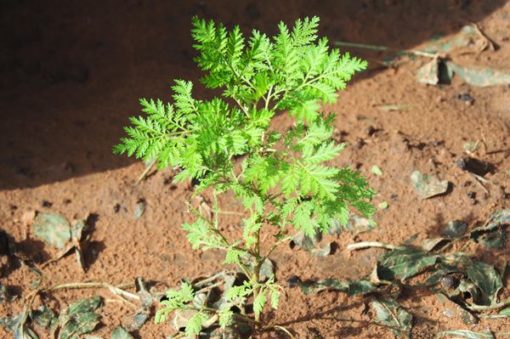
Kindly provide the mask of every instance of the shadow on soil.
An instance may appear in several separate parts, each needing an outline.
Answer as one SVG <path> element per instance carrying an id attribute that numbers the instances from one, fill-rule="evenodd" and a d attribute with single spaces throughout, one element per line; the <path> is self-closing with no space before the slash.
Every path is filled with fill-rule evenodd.
<path id="1" fill-rule="evenodd" d="M 348 305 L 343 305 L 324 308 L 323 310 L 277 325 L 285 327 L 293 325 L 293 324 L 309 322 L 313 320 L 328 320 L 334 323 L 341 323 L 342 325 L 340 330 L 336 332 L 335 337 L 341 338 L 356 337 L 360 335 L 365 327 L 370 326 L 378 326 L 385 328 L 386 326 L 377 323 L 369 310 L 368 303 L 371 298 L 366 298 L 362 300 L 350 302 Z M 365 309 L 359 313 L 359 319 L 354 319 L 351 317 L 345 317 L 344 312 L 361 307 Z M 418 299 L 433 294 L 433 292 L 424 290 L 415 290 L 413 296 Z M 316 338 L 322 338 L 320 329 L 312 327 L 308 327 L 307 330 L 315 335 Z M 421 316 L 415 319 L 415 321 L 426 322 L 431 323 L 435 321 L 425 317 Z M 324 293 L 336 293 L 334 292 L 321 292 Z M 405 289 L 403 292 L 405 297 L 406 292 Z"/>
<path id="2" fill-rule="evenodd" d="M 440 34 L 454 33 L 467 23 L 479 21 L 504 4 L 505 0 L 481 1 L 459 0 L 433 0 L 421 2 L 405 0 L 266 1 L 153 1 L 125 0 L 56 2 L 52 5 L 45 2 L 25 0 L 5 0 L 0 5 L 0 115 L 1 120 L 0 189 L 32 187 L 129 165 L 133 160 L 112 155 L 111 149 L 122 134 L 122 126 L 127 125 L 127 117 L 139 111 L 137 101 L 140 96 L 168 98 L 170 81 L 175 77 L 196 80 L 199 75 L 192 62 L 193 53 L 189 31 L 191 16 L 196 15 L 221 21 L 229 25 L 237 23 L 246 31 L 253 26 L 270 34 L 275 32 L 276 25 L 281 19 L 289 24 L 299 17 L 317 15 L 321 17 L 321 33 L 333 40 L 377 44 L 398 48 L 409 48 Z M 362 51 L 351 50 L 354 54 L 367 57 Z M 204 95 L 199 88 L 197 96 Z"/>

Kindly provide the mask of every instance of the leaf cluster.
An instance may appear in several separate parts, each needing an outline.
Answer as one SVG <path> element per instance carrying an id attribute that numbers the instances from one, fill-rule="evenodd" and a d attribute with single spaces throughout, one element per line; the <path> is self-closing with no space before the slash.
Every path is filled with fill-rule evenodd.
<path id="1" fill-rule="evenodd" d="M 244 308 L 247 303 L 247 299 L 254 294 L 254 290 L 258 290 L 257 294 L 253 301 L 253 308 L 256 315 L 261 313 L 268 299 L 272 308 L 275 309 L 278 307 L 281 287 L 276 284 L 272 278 L 266 282 L 254 284 L 248 280 L 234 286 L 232 280 L 230 284 L 225 282 L 222 284 L 225 289 L 218 301 L 214 302 L 211 300 L 209 295 L 202 295 L 197 286 L 187 282 L 183 282 L 180 288 L 168 290 L 164 299 L 160 302 L 160 306 L 156 314 L 156 323 L 161 323 L 166 321 L 171 313 L 175 311 L 188 311 L 185 332 L 188 336 L 198 335 L 202 330 L 210 325 L 208 323 L 209 319 L 217 319 L 219 326 L 223 329 L 234 324 L 235 311 Z M 218 281 L 213 281 L 214 286 L 218 285 Z"/>
<path id="2" fill-rule="evenodd" d="M 233 190 L 248 208 L 253 208 L 261 215 L 270 203 L 283 212 L 276 216 L 281 224 L 285 219 L 308 234 L 327 229 L 333 219 L 347 223 L 349 204 L 369 215 L 374 209 L 367 202 L 373 194 L 362 177 L 348 168 L 340 169 L 326 164 L 338 156 L 344 146 L 333 141 L 333 116 L 324 116 L 320 111 L 320 103 L 334 102 L 337 98 L 337 91 L 342 89 L 354 73 L 366 68 L 366 62 L 329 48 L 327 38 L 317 38 L 318 17 L 297 21 L 292 30 L 281 22 L 277 36 L 269 37 L 254 29 L 249 38 L 244 37 L 238 25 L 229 31 L 221 24 L 194 18 L 192 34 L 198 55 L 194 60 L 206 74 L 200 81 L 210 89 L 223 89 L 222 96 L 209 100 L 198 100 L 192 97 L 192 83 L 178 79 L 173 87 L 173 104 L 151 99 L 141 99 L 142 110 L 147 115 L 131 118 L 132 126 L 125 128 L 127 135 L 115 149 L 115 153 L 124 153 L 149 161 L 157 160 L 159 167 L 176 167 L 181 169 L 175 180 L 200 179 L 199 191 L 212 186 L 218 191 Z M 285 136 L 270 130 L 270 123 L 275 114 L 286 111 L 295 118 L 295 125 Z M 242 170 L 236 172 L 234 158 L 242 158 Z M 276 195 L 281 199 L 270 199 Z"/>

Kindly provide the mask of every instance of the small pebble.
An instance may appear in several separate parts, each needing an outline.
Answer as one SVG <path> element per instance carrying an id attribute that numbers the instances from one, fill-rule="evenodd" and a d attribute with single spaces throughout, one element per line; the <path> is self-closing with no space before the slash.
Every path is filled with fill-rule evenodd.
<path id="1" fill-rule="evenodd" d="M 442 287 L 448 290 L 455 289 L 458 284 L 458 280 L 454 277 L 450 275 L 448 275 L 441 278 L 441 283 Z"/>
<path id="2" fill-rule="evenodd" d="M 43 206 L 41 207 L 47 208 L 51 208 L 53 204 L 52 202 L 45 200 L 43 200 L 41 204 Z"/>
<path id="3" fill-rule="evenodd" d="M 289 288 L 293 288 L 298 286 L 301 281 L 301 280 L 298 276 L 294 275 L 287 280 L 287 281 Z"/>
<path id="4" fill-rule="evenodd" d="M 475 101 L 475 100 L 469 93 L 465 92 L 466 93 L 461 93 L 457 95 L 457 99 L 466 103 L 466 105 L 472 105 Z"/>
<path id="5" fill-rule="evenodd" d="M 118 213 L 120 211 L 121 205 L 118 203 L 116 203 L 113 208 L 114 212 L 114 213 Z"/>
<path id="6" fill-rule="evenodd" d="M 442 236 L 449 238 L 458 238 L 460 237 L 466 232 L 467 228 L 467 223 L 464 222 L 459 220 L 455 220 L 448 222 L 448 223 L 445 228 L 441 231 Z"/>
<path id="7" fill-rule="evenodd" d="M 144 198 L 140 198 L 137 202 L 134 209 L 134 218 L 137 219 L 141 218 L 142 216 L 145 212 L 147 204 L 145 199 Z"/>
<path id="8" fill-rule="evenodd" d="M 357 138 L 355 143 L 354 146 L 357 149 L 359 149 L 364 148 L 362 147 L 367 144 L 366 143 L 363 138 Z"/>
<path id="9" fill-rule="evenodd" d="M 32 211 L 28 211 L 24 212 L 21 218 L 22 223 L 26 225 L 30 225 L 34 220 L 36 216 L 37 212 L 34 210 L 30 210 Z"/>
<path id="10" fill-rule="evenodd" d="M 369 126 L 367 130 L 367 135 L 371 137 L 379 131 L 381 130 L 377 128 L 373 126 Z"/>

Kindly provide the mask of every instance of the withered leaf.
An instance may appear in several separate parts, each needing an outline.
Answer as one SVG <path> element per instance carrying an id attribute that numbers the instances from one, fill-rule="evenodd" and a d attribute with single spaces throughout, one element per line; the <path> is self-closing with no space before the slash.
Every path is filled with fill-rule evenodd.
<path id="1" fill-rule="evenodd" d="M 414 171 L 411 175 L 411 180 L 414 187 L 419 196 L 423 199 L 427 199 L 439 195 L 444 194 L 448 189 L 449 183 L 445 180 L 442 181 L 437 178 L 433 176 L 425 175 L 418 171 Z"/>
<path id="2" fill-rule="evenodd" d="M 374 300 L 369 304 L 374 310 L 376 314 L 376 322 L 386 326 L 390 327 L 396 336 L 403 337 L 410 337 L 410 334 L 412 327 L 413 316 L 403 308 L 394 300 Z"/>

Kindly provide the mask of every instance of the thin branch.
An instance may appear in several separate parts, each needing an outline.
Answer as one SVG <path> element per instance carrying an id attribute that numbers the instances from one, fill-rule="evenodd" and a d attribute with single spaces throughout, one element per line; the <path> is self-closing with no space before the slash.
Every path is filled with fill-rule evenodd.
<path id="1" fill-rule="evenodd" d="M 35 290 L 28 295 L 25 303 L 26 307 L 30 308 L 34 301 L 37 295 L 43 292 L 47 292 L 56 291 L 64 289 L 79 289 L 100 288 L 104 288 L 108 289 L 111 293 L 120 297 L 122 301 L 127 303 L 132 306 L 137 307 L 132 303 L 128 299 L 140 301 L 140 297 L 137 295 L 126 291 L 121 288 L 133 287 L 135 284 L 124 284 L 117 286 L 112 285 L 108 283 L 102 282 L 74 282 L 72 283 L 66 283 L 57 285 L 47 288 L 42 288 Z"/>
<path id="2" fill-rule="evenodd" d="M 291 339 L 295 339 L 295 337 L 289 330 L 282 326 L 278 325 L 275 325 L 270 327 L 281 331 L 288 335 Z"/>
<path id="3" fill-rule="evenodd" d="M 466 305 L 467 308 L 474 311 L 480 311 L 491 310 L 500 309 L 509 305 L 510 305 L 510 299 L 507 299 L 503 301 L 502 302 L 490 305 Z"/>
<path id="4" fill-rule="evenodd" d="M 137 295 L 126 291 L 120 288 L 105 282 L 79 282 L 77 283 L 67 283 L 54 286 L 46 290 L 51 291 L 65 289 L 76 289 L 99 288 L 105 288 L 109 290 L 114 294 L 127 298 L 138 301 L 140 300 L 140 297 Z"/>
<path id="5" fill-rule="evenodd" d="M 264 99 L 265 103 L 264 108 L 267 110 L 269 107 L 270 100 L 272 95 L 271 93 L 273 89 L 273 86 L 271 86 L 268 91 L 267 93 L 267 97 Z"/>
<path id="6" fill-rule="evenodd" d="M 246 116 L 247 117 L 249 117 L 249 112 L 247 110 L 238 99 L 232 96 L 232 98 L 241 109 Z"/>
<path id="7" fill-rule="evenodd" d="M 479 318 L 490 319 L 499 319 L 506 318 L 510 317 L 508 315 L 500 314 L 482 314 L 478 315 Z"/>
<path id="8" fill-rule="evenodd" d="M 156 161 L 155 159 L 151 161 L 150 162 L 146 167 L 139 177 L 137 179 L 134 184 L 135 186 L 139 184 L 141 181 L 145 179 L 145 178 L 152 169 L 156 163 Z"/>
<path id="9" fill-rule="evenodd" d="M 195 287 L 199 288 L 219 278 L 221 278 L 225 276 L 226 272 L 222 271 L 211 276 L 203 279 L 193 284 Z"/>
<path id="10" fill-rule="evenodd" d="M 351 251 L 369 248 L 382 248 L 390 250 L 394 250 L 402 248 L 401 246 L 397 246 L 389 244 L 378 242 L 357 242 L 359 243 L 355 243 L 347 245 L 347 249 Z"/>
<path id="11" fill-rule="evenodd" d="M 281 239 L 274 244 L 273 245 L 266 255 L 263 258 L 262 262 L 263 262 L 275 251 L 277 247 L 291 239 L 292 239 L 292 236 L 288 236 Z"/>
<path id="12" fill-rule="evenodd" d="M 412 55 L 426 57 L 431 58 L 435 58 L 438 54 L 426 52 L 418 50 L 402 50 L 380 45 L 365 44 L 361 43 L 356 43 L 341 41 L 334 41 L 336 46 L 357 48 L 373 50 L 380 51 L 397 52 L 398 54 L 407 55 Z"/>
<path id="13" fill-rule="evenodd" d="M 218 229 L 219 225 L 219 207 L 217 193 L 214 189 L 213 194 L 213 215 L 214 221 L 213 219 L 214 228 L 217 229 Z"/>

